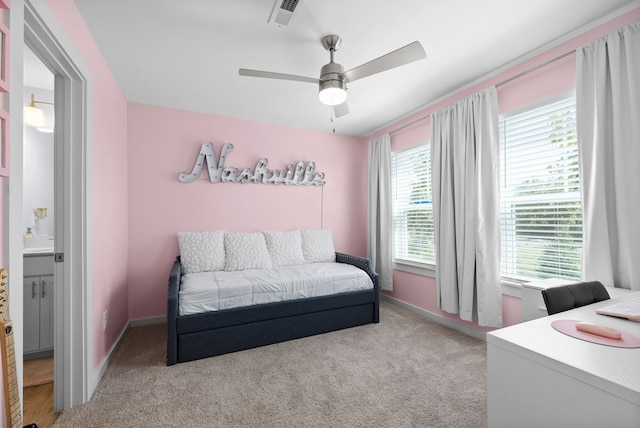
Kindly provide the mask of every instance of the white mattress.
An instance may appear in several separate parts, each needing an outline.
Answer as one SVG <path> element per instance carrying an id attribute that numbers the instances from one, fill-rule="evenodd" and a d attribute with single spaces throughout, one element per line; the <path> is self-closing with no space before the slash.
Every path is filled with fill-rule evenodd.
<path id="1" fill-rule="evenodd" d="M 335 263 L 315 263 L 266 269 L 253 269 L 228 272 L 222 271 L 183 274 L 179 300 L 179 315 L 186 315 L 254 305 L 328 295 L 374 288 L 373 284 L 366 272 L 352 265 L 334 262 Z"/>

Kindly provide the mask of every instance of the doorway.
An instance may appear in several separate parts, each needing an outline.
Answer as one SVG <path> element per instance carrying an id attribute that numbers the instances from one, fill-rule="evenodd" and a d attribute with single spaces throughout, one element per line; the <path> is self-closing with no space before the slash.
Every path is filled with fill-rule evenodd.
<path id="1" fill-rule="evenodd" d="M 55 288 L 54 265 L 54 245 L 56 232 L 63 235 L 62 230 L 55 230 L 55 159 L 54 154 L 55 92 L 54 75 L 25 44 L 23 73 L 24 79 L 23 103 L 26 107 L 24 111 L 23 158 L 23 202 L 24 224 L 23 275 L 23 397 L 24 421 L 42 426 L 50 426 L 54 420 L 54 292 Z"/>
<path id="2" fill-rule="evenodd" d="M 21 33 L 12 37 L 13 52 L 20 51 L 23 42 L 54 75 L 55 128 L 54 133 L 54 175 L 55 197 L 53 210 L 56 214 L 54 221 L 54 277 L 56 286 L 53 291 L 54 323 L 54 411 L 58 411 L 87 402 L 96 385 L 93 375 L 93 352 L 91 240 L 91 173 L 87 167 L 92 157 L 90 134 L 91 98 L 89 72 L 78 53 L 69 43 L 66 35 L 44 2 L 24 0 L 24 20 L 17 20 L 15 24 L 24 24 Z M 20 195 L 17 203 L 9 202 L 10 248 L 10 267 L 12 272 L 23 272 L 17 264 L 22 264 L 24 215 L 22 204 L 24 193 L 22 178 L 9 181 L 10 195 Z M 21 115 L 22 106 L 17 97 L 11 97 L 11 110 L 18 119 L 11 122 L 13 136 L 23 135 Z M 22 158 L 12 157 L 12 177 L 22 176 Z M 12 92 L 17 93 L 23 90 L 23 80 L 12 79 Z M 22 152 L 22 139 L 18 140 L 11 139 L 12 153 Z M 12 63 L 23 66 L 24 60 L 21 52 Z M 22 358 L 17 364 L 19 375 L 23 369 Z M 14 34 L 18 31 L 19 25 L 11 25 Z M 12 14 L 18 12 L 14 7 Z"/>

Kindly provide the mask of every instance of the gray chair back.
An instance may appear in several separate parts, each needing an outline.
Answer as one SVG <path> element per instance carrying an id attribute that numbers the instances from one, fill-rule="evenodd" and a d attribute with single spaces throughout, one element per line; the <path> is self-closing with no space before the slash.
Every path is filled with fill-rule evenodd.
<path id="1" fill-rule="evenodd" d="M 604 286 L 599 281 L 591 281 L 565 285 L 546 289 L 542 291 L 543 298 L 549 315 L 565 311 L 600 301 L 609 299 L 610 297 Z"/>

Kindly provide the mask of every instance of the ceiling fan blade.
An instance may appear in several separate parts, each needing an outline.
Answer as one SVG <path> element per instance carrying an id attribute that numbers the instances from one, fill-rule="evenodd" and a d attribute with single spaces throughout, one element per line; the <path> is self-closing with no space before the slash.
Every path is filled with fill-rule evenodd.
<path id="1" fill-rule="evenodd" d="M 349 82 L 353 81 L 416 61 L 426 58 L 426 54 L 422 46 L 418 40 L 403 47 L 354 68 L 343 73 L 343 77 Z"/>
<path id="2" fill-rule="evenodd" d="M 338 118 L 346 115 L 350 113 L 350 111 L 346 101 L 341 104 L 333 106 L 334 114 L 336 118 Z"/>
<path id="3" fill-rule="evenodd" d="M 239 75 L 244 76 L 277 79 L 293 81 L 297 81 L 310 83 L 319 84 L 319 79 L 302 76 L 287 74 L 271 72 L 255 70 L 239 68 Z"/>

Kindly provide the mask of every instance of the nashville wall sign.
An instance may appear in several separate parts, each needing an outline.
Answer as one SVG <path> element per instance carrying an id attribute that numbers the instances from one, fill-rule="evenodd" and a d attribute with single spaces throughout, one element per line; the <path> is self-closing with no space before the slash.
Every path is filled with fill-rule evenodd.
<path id="1" fill-rule="evenodd" d="M 234 149 L 234 145 L 227 143 L 223 145 L 218 160 L 216 156 L 213 143 L 208 142 L 202 144 L 198 157 L 190 174 L 182 172 L 178 175 L 179 181 L 186 183 L 194 182 L 200 175 L 206 162 L 211 183 L 225 183 L 229 182 L 242 183 L 261 183 L 265 184 L 306 185 L 323 186 L 325 182 L 325 174 L 321 172 L 315 172 L 315 162 L 306 162 L 300 161 L 295 164 L 289 164 L 286 169 L 272 170 L 267 169 L 268 161 L 265 157 L 257 161 L 254 169 L 248 168 L 241 169 L 234 167 L 225 167 L 227 154 Z"/>

